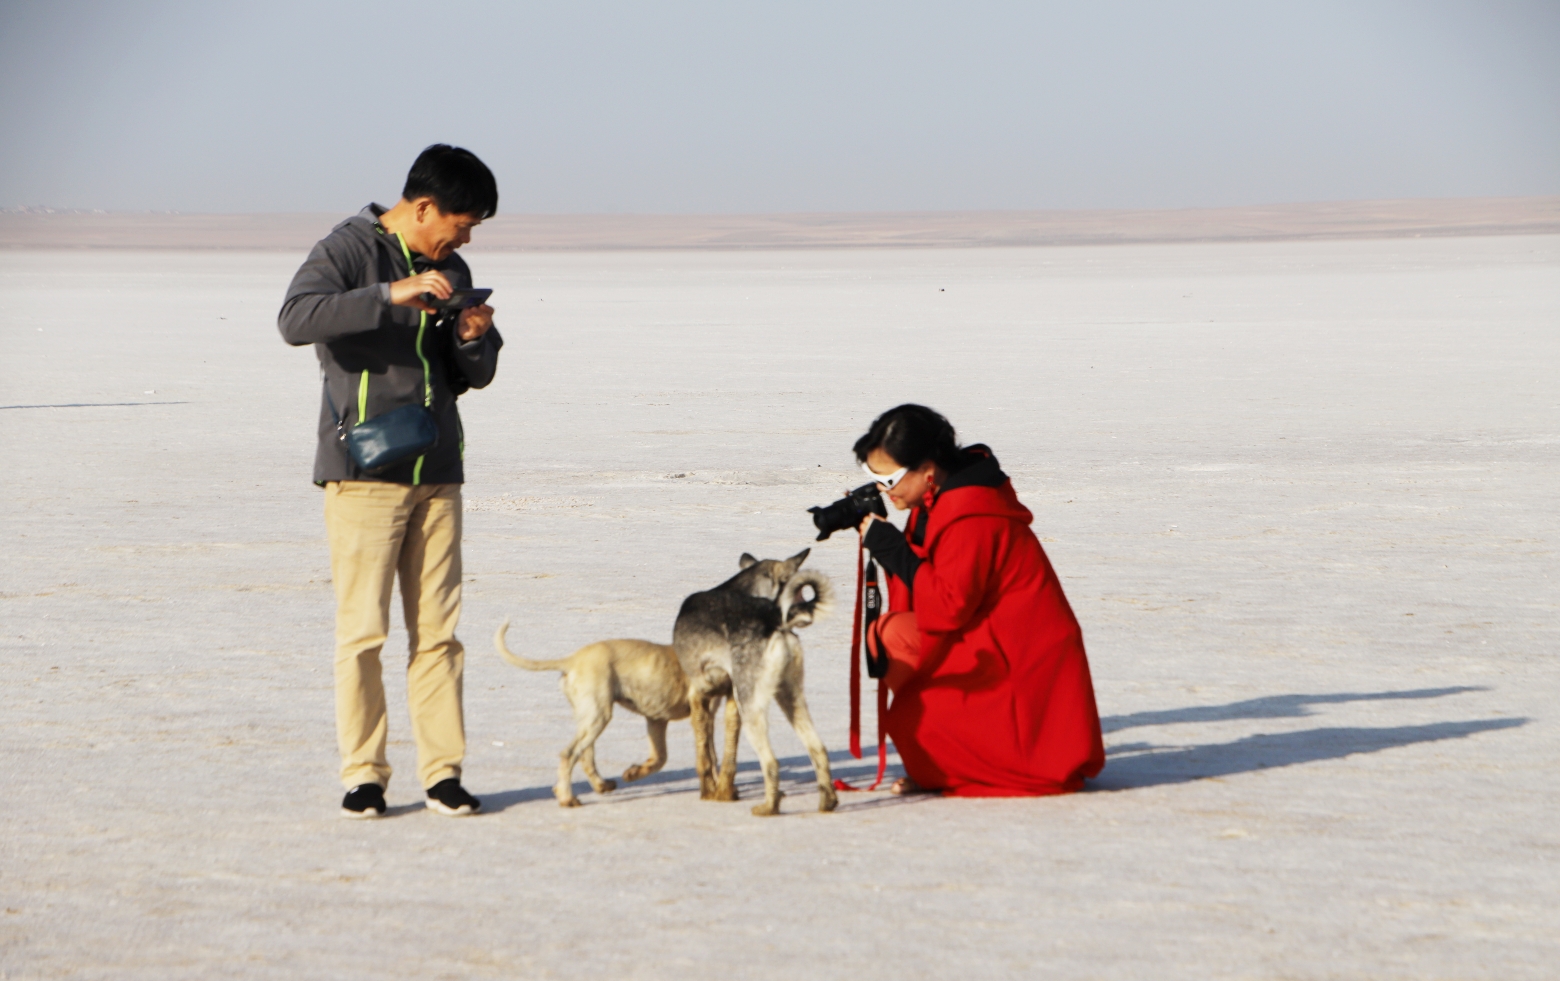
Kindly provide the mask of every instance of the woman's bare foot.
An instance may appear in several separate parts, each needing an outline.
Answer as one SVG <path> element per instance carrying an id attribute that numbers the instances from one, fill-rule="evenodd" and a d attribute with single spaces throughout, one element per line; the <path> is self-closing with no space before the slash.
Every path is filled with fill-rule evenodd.
<path id="1" fill-rule="evenodd" d="M 903 777 L 894 781 L 890 788 L 890 792 L 895 795 L 907 795 L 925 792 L 915 781 L 908 777 Z"/>

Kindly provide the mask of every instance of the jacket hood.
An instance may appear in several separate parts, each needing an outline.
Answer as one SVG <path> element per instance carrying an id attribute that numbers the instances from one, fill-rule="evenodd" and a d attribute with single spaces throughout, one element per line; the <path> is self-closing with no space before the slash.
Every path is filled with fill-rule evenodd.
<path id="1" fill-rule="evenodd" d="M 951 523 L 963 517 L 982 516 L 1000 517 L 1018 521 L 1026 525 L 1032 522 L 1033 514 L 1018 501 L 1009 478 L 1001 469 L 996 457 L 986 445 L 976 444 L 962 451 L 971 460 L 964 468 L 950 475 L 928 511 L 928 537 L 933 539 Z"/>
<path id="2" fill-rule="evenodd" d="M 375 231 L 379 217 L 386 209 L 376 203 L 371 203 L 356 214 L 344 219 L 332 228 L 332 234 L 344 233 L 364 242 L 375 243 L 375 248 L 380 237 Z"/>
<path id="3" fill-rule="evenodd" d="M 942 487 L 943 492 L 957 488 L 974 486 L 1000 488 L 1008 479 L 991 450 L 985 444 L 976 444 L 963 449 L 960 454 L 966 461 L 961 469 L 948 476 Z"/>
<path id="4" fill-rule="evenodd" d="M 343 234 L 372 252 L 381 250 L 388 255 L 397 272 L 404 267 L 405 260 L 399 244 L 394 236 L 383 230 L 379 223 L 381 217 L 388 209 L 376 203 L 369 203 L 358 213 L 339 222 L 332 230 L 332 235 Z M 434 269 L 448 272 L 453 268 L 469 275 L 465 262 L 457 252 L 453 252 L 443 260 L 435 261 L 423 254 L 412 251 L 414 267 L 419 273 Z"/>

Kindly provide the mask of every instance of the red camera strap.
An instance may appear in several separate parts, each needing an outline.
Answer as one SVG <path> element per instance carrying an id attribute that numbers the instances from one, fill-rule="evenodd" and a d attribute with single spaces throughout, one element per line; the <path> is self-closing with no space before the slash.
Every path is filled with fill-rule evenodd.
<path id="1" fill-rule="evenodd" d="M 860 736 L 861 714 L 861 659 L 863 607 L 864 542 L 863 538 L 858 540 L 858 548 L 849 681 L 850 713 L 850 751 L 853 757 L 859 760 L 862 756 Z"/>
<path id="2" fill-rule="evenodd" d="M 869 789 L 875 791 L 884 779 L 886 767 L 886 716 L 888 708 L 888 690 L 885 678 L 878 678 L 877 683 L 877 715 L 878 743 L 877 747 L 878 757 L 877 771 L 874 782 Z"/>
<path id="3" fill-rule="evenodd" d="M 862 759 L 860 732 L 861 726 L 861 687 L 863 630 L 864 576 L 865 553 L 864 537 L 858 541 L 858 549 L 849 680 L 850 714 L 850 752 L 855 759 Z M 877 768 L 876 779 L 869 789 L 876 790 L 883 780 L 886 767 L 886 719 L 888 692 L 885 679 L 880 677 L 877 681 L 876 712 L 877 716 Z M 837 791 L 855 791 L 860 789 L 837 777 L 832 783 Z"/>

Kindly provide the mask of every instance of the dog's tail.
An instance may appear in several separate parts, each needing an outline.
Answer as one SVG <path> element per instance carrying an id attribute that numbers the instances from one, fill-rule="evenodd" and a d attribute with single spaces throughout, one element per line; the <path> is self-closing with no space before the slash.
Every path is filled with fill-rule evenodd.
<path id="1" fill-rule="evenodd" d="M 783 588 L 780 599 L 782 629 L 788 630 L 807 626 L 829 614 L 834 608 L 835 594 L 829 577 L 819 570 L 802 570 L 792 577 Z M 804 591 L 809 585 L 814 593 L 812 599 L 806 599 Z"/>
<path id="2" fill-rule="evenodd" d="M 553 670 L 565 670 L 567 659 L 547 660 L 534 660 L 512 653 L 505 644 L 505 638 L 510 621 L 507 617 L 497 630 L 494 637 L 494 641 L 497 652 L 508 662 L 518 667 L 532 671 Z"/>

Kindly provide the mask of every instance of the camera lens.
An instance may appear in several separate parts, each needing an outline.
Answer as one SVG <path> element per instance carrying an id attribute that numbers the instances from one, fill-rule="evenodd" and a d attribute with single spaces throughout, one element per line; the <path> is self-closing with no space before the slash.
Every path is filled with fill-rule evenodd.
<path id="1" fill-rule="evenodd" d="M 829 538 L 834 532 L 854 528 L 871 513 L 886 517 L 886 508 L 875 483 L 867 483 L 849 492 L 840 499 L 826 506 L 816 506 L 808 509 L 819 532 L 817 540 L 821 541 Z"/>

